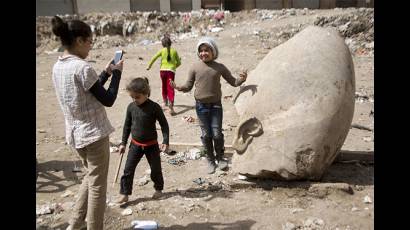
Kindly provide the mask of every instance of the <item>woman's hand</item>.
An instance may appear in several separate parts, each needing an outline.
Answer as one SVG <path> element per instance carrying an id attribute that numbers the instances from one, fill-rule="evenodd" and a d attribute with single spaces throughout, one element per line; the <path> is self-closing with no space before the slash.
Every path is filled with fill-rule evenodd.
<path id="1" fill-rule="evenodd" d="M 125 151 L 126 147 L 125 146 L 121 144 L 119 147 L 119 150 L 118 150 L 120 154 L 123 154 Z"/>
<path id="2" fill-rule="evenodd" d="M 120 60 L 116 65 L 112 64 L 111 65 L 111 70 L 113 71 L 115 69 L 120 70 L 122 73 L 123 68 L 123 64 L 124 60 Z"/>
<path id="3" fill-rule="evenodd" d="M 169 148 L 169 145 L 165 144 L 161 144 L 160 148 L 162 152 L 163 152 L 167 153 Z"/>
<path id="4" fill-rule="evenodd" d="M 115 66 L 112 64 L 114 60 L 112 58 L 107 64 L 105 67 L 105 71 L 110 75 L 112 74 L 112 70 L 111 66 Z"/>

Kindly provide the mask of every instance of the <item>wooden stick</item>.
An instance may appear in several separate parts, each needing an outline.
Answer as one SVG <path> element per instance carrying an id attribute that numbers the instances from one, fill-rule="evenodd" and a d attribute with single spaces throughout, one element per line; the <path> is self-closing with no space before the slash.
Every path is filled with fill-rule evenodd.
<path id="1" fill-rule="evenodd" d="M 113 184 L 111 185 L 114 187 L 117 181 L 117 180 L 119 173 L 123 157 L 124 153 L 122 153 L 121 155 L 120 153 L 120 158 L 119 158 L 116 172 Z"/>

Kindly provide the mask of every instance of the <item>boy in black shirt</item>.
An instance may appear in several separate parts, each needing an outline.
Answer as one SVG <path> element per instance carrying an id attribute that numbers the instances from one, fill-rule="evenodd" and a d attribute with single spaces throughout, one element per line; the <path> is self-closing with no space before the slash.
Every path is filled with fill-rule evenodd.
<path id="1" fill-rule="evenodd" d="M 161 196 L 164 184 L 161 166 L 160 153 L 160 148 L 157 141 L 156 122 L 158 120 L 161 127 L 163 137 L 163 141 L 161 145 L 161 151 L 167 151 L 169 144 L 169 126 L 164 114 L 160 106 L 148 98 L 150 94 L 150 89 L 147 78 L 135 78 L 128 84 L 126 88 L 133 101 L 128 105 L 123 130 L 122 142 L 119 148 L 120 155 L 124 153 L 128 138 L 131 132 L 131 142 L 129 147 L 129 151 L 123 174 L 120 184 L 121 184 L 120 194 L 122 195 L 117 202 L 123 203 L 128 201 L 128 197 L 132 192 L 133 179 L 136 167 L 144 154 L 145 154 L 151 169 L 151 179 L 154 183 L 155 192 L 152 198 L 157 198 Z"/>

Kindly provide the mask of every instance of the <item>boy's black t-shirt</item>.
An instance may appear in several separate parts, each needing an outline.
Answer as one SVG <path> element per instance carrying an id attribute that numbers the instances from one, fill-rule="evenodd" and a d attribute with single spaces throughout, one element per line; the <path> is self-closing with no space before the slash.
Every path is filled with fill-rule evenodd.
<path id="1" fill-rule="evenodd" d="M 163 144 L 169 145 L 169 128 L 168 123 L 164 114 L 161 108 L 158 104 L 154 102 L 149 99 L 148 98 L 145 102 L 138 106 L 135 102 L 130 103 L 127 108 L 126 117 L 123 130 L 122 144 L 126 146 L 128 138 L 131 132 L 132 138 L 139 142 L 145 142 L 157 139 L 156 125 L 156 121 L 158 121 L 161 127 L 163 138 Z"/>

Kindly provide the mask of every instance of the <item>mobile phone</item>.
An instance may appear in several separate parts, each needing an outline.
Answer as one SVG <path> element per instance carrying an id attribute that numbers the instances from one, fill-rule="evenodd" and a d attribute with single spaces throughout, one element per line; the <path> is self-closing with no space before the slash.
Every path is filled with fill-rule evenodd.
<path id="1" fill-rule="evenodd" d="M 115 65 L 121 60 L 123 55 L 123 51 L 121 50 L 119 50 L 115 52 L 115 54 L 113 64 Z"/>

